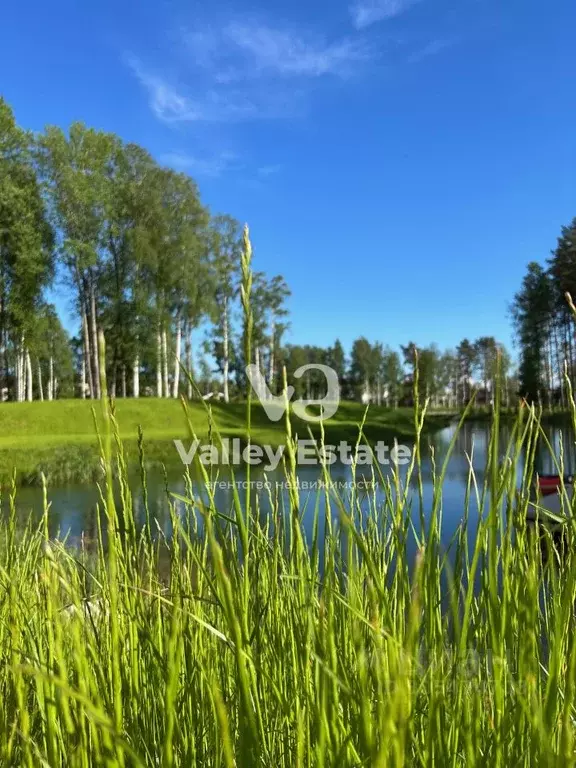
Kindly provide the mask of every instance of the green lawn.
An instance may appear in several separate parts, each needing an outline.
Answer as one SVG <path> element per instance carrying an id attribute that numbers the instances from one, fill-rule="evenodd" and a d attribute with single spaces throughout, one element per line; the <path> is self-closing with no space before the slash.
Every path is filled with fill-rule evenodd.
<path id="1" fill-rule="evenodd" d="M 98 466 L 94 410 L 97 424 L 101 422 L 100 404 L 79 400 L 64 400 L 52 402 L 15 403 L 0 404 L 0 479 L 6 480 L 17 467 L 19 482 L 37 482 L 42 470 L 53 483 L 92 478 Z M 142 425 L 146 446 L 146 454 L 150 460 L 167 462 L 176 458 L 172 440 L 187 438 L 189 434 L 181 403 L 175 400 L 149 398 L 117 400 L 115 407 L 119 429 L 131 460 L 136 459 L 138 427 Z M 370 407 L 364 431 L 368 441 L 408 437 L 414 435 L 414 415 L 411 409 L 393 409 Z M 365 409 L 360 403 L 343 402 L 335 417 L 325 424 L 327 441 L 336 443 L 342 440 L 355 441 Z M 216 404 L 211 406 L 215 423 L 224 437 L 244 437 L 246 404 L 242 403 Z M 284 422 L 272 423 L 259 403 L 254 404 L 252 416 L 252 440 L 256 443 L 277 446 L 285 440 Z M 208 416 L 203 403 L 193 402 L 189 407 L 194 429 L 201 439 L 208 435 Z M 427 419 L 425 426 L 429 431 L 444 426 L 452 418 L 447 414 L 431 415 Z M 308 437 L 308 424 L 292 417 L 293 429 L 302 438 Z M 313 426 L 313 432 L 318 435 L 318 429 Z"/>

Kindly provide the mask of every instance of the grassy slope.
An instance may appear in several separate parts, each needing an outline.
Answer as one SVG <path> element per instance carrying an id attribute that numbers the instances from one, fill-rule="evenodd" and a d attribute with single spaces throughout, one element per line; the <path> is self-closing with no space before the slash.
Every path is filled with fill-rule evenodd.
<path id="1" fill-rule="evenodd" d="M 0 403 L 0 478 L 6 479 L 17 466 L 20 481 L 34 482 L 42 470 L 55 481 L 91 478 L 97 465 L 97 442 L 91 401 L 64 400 L 50 403 Z M 174 460 L 175 454 L 172 440 L 189 436 L 181 404 L 173 400 L 148 399 L 116 401 L 116 414 L 122 438 L 126 441 L 129 456 L 135 459 L 138 426 L 142 424 L 149 459 L 165 461 Z M 414 435 L 413 412 L 410 408 L 395 410 L 371 407 L 365 428 L 365 434 L 369 440 L 401 438 Z M 364 407 L 356 403 L 342 403 L 335 418 L 326 423 L 327 442 L 354 441 L 358 436 L 358 423 L 363 419 Z M 245 403 L 227 404 L 214 404 L 212 408 L 216 424 L 223 435 L 229 437 L 244 437 Z M 260 405 L 253 405 L 253 442 L 275 446 L 284 442 L 284 425 L 271 423 Z M 193 423 L 199 438 L 208 435 L 208 419 L 204 405 L 195 401 L 189 405 Z M 450 416 L 430 416 L 426 425 L 430 430 L 448 423 Z M 308 436 L 308 426 L 294 417 L 292 426 L 302 439 Z M 96 421 L 100 422 L 100 408 L 96 403 Z"/>

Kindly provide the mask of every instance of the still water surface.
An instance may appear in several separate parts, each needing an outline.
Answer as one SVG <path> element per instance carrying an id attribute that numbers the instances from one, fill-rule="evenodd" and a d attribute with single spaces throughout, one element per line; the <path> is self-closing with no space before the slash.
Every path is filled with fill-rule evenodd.
<path id="1" fill-rule="evenodd" d="M 459 433 L 442 489 L 442 539 L 447 545 L 463 518 L 471 456 L 477 484 L 481 488 L 484 481 L 489 437 L 489 425 L 469 423 Z M 47 491 L 50 505 L 50 532 L 52 536 L 66 536 L 75 545 L 83 538 L 89 542 L 97 539 L 97 507 L 100 499 L 98 489 L 90 485 L 70 485 L 63 487 L 52 487 Z M 147 483 L 149 513 L 164 534 L 169 536 L 171 527 L 167 490 L 182 496 L 187 495 L 182 466 L 175 451 L 175 462 L 167 472 L 167 483 L 161 471 L 150 471 Z M 424 515 L 428 515 L 432 505 L 432 477 L 434 460 L 439 472 L 456 427 L 448 427 L 424 439 L 422 447 L 423 462 L 422 467 Z M 310 537 L 318 491 L 313 488 L 321 478 L 321 470 L 314 466 L 299 467 L 298 475 L 301 485 L 300 496 L 305 532 Z M 29 515 L 39 519 L 42 509 L 42 491 L 38 488 L 23 488 L 19 490 L 17 503 L 20 521 Z M 547 433 L 557 455 L 562 441 L 566 471 L 571 473 L 576 469 L 573 438 L 567 429 L 551 428 Z M 230 478 L 225 468 L 220 471 L 220 483 L 215 492 L 218 509 L 225 514 L 232 514 L 232 490 L 228 486 Z M 342 485 L 340 493 L 345 496 L 351 493 L 352 470 L 341 462 L 331 466 L 331 480 Z M 140 477 L 136 475 L 130 480 L 134 501 L 136 524 L 144 525 L 145 513 Z M 542 473 L 555 471 L 549 450 L 541 444 L 537 460 L 537 470 Z M 285 480 L 281 470 L 263 476 L 252 467 L 252 480 L 269 481 L 272 486 Z M 415 520 L 419 520 L 419 506 L 416 474 L 411 483 L 412 512 Z M 264 514 L 270 508 L 270 495 L 266 490 L 252 489 Z M 189 508 L 176 498 L 170 497 L 179 515 L 189 514 Z M 360 488 L 357 495 L 366 510 L 371 504 L 366 497 L 369 492 Z M 504 451 L 511 433 L 504 427 L 500 439 L 501 446 Z M 357 475 L 370 479 L 372 469 L 365 467 L 357 469 Z M 278 490 L 281 505 L 288 509 L 286 489 Z M 473 493 L 470 504 L 471 518 L 479 511 Z M 236 482 L 245 480 L 245 469 L 236 468 Z M 376 502 L 384 501 L 384 489 L 376 487 Z M 518 474 L 522 471 L 523 461 L 521 457 L 517 467 Z M 384 476 L 390 473 L 390 468 L 382 468 Z M 400 469 L 401 475 L 406 476 L 405 467 Z M 335 507 L 332 514 L 337 518 L 337 511 Z M 242 499 L 246 491 L 240 491 Z"/>

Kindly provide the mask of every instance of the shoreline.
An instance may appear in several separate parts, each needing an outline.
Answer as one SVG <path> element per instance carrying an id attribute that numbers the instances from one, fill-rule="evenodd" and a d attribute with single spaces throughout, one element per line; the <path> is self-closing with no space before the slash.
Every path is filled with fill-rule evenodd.
<path id="1" fill-rule="evenodd" d="M 10 486 L 13 472 L 17 467 L 16 486 L 40 485 L 42 472 L 48 483 L 62 485 L 91 482 L 101 476 L 96 427 L 100 428 L 99 403 L 74 400 L 0 404 L 0 487 Z M 119 430 L 129 469 L 139 468 L 138 426 L 144 424 L 143 445 L 146 466 L 175 465 L 180 462 L 173 440 L 191 440 L 180 401 L 148 399 L 115 401 L 115 409 Z M 364 439 L 371 444 L 386 437 L 389 441 L 414 438 L 414 409 L 393 409 L 371 406 L 364 427 Z M 357 440 L 358 426 L 364 417 L 365 407 L 359 403 L 343 402 L 336 417 L 325 422 L 325 443 Z M 223 438 L 238 438 L 245 441 L 246 434 L 243 425 L 245 403 L 212 404 L 213 419 Z M 260 405 L 253 405 L 252 444 L 277 448 L 285 443 L 284 423 L 271 423 Z M 206 408 L 199 402 L 188 403 L 189 416 L 199 439 L 209 440 L 210 427 Z M 428 434 L 446 427 L 458 417 L 458 413 L 430 412 L 425 419 L 423 433 Z M 315 439 L 321 435 L 318 427 L 291 416 L 293 435 L 307 440 L 309 426 Z"/>

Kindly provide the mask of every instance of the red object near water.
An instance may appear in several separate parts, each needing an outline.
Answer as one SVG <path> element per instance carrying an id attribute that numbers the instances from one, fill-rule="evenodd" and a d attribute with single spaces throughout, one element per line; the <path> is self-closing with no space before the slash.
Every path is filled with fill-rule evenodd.
<path id="1" fill-rule="evenodd" d="M 558 475 L 538 475 L 538 486 L 540 493 L 544 496 L 550 495 L 559 492 L 561 485 L 561 477 Z M 574 481 L 573 476 L 566 476 L 564 479 L 564 486 L 572 486 Z"/>

